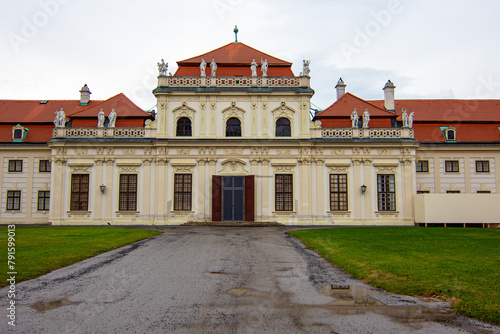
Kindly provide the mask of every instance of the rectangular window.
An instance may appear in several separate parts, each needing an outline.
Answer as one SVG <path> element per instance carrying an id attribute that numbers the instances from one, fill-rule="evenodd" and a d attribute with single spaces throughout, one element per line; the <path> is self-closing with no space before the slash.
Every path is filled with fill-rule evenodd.
<path id="1" fill-rule="evenodd" d="M 426 194 L 431 192 L 428 190 L 417 190 L 417 194 Z"/>
<path id="2" fill-rule="evenodd" d="M 396 211 L 395 183 L 395 175 L 391 174 L 377 174 L 378 208 L 379 211 Z"/>
<path id="3" fill-rule="evenodd" d="M 462 192 L 459 190 L 447 190 L 446 193 L 455 194 L 459 194 Z"/>
<path id="4" fill-rule="evenodd" d="M 479 160 L 477 161 L 476 162 L 476 172 L 481 173 L 486 173 L 490 172 L 490 167 L 489 162 L 488 160 L 484 161 Z"/>
<path id="5" fill-rule="evenodd" d="M 489 194 L 492 192 L 489 190 L 478 190 L 477 193 L 480 194 Z"/>
<path id="6" fill-rule="evenodd" d="M 15 190 L 11 191 L 7 191 L 7 201 L 6 210 L 20 210 L 21 196 L 21 191 Z"/>
<path id="7" fill-rule="evenodd" d="M 275 183 L 275 207 L 276 211 L 293 211 L 293 174 L 276 174 Z"/>
<path id="8" fill-rule="evenodd" d="M 39 172 L 51 172 L 51 162 L 48 160 L 40 160 L 39 163 Z"/>
<path id="9" fill-rule="evenodd" d="M 23 162 L 22 160 L 9 160 L 8 171 L 9 172 L 22 172 Z"/>
<path id="10" fill-rule="evenodd" d="M 120 177 L 119 202 L 119 211 L 137 211 L 137 174 L 121 174 Z"/>
<path id="11" fill-rule="evenodd" d="M 330 174 L 330 211 L 348 211 L 347 183 L 347 174 Z"/>
<path id="12" fill-rule="evenodd" d="M 192 207 L 192 174 L 174 174 L 174 211 L 190 211 Z"/>
<path id="13" fill-rule="evenodd" d="M 449 160 L 445 161 L 445 172 L 459 172 L 459 161 L 455 160 Z"/>
<path id="14" fill-rule="evenodd" d="M 429 162 L 426 160 L 418 160 L 416 163 L 416 172 L 429 172 Z"/>
<path id="15" fill-rule="evenodd" d="M 48 211 L 50 208 L 50 191 L 39 191 L 38 194 L 38 203 L 37 210 L 42 211 Z"/>
<path id="16" fill-rule="evenodd" d="M 70 211 L 88 211 L 88 203 L 89 197 L 88 199 L 89 189 L 89 174 L 73 174 L 71 181 L 71 198 Z"/>

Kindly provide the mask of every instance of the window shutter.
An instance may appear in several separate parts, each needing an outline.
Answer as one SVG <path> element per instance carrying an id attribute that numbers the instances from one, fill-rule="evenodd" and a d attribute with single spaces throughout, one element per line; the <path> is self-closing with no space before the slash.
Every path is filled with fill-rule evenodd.
<path id="1" fill-rule="evenodd" d="M 212 178 L 212 221 L 222 221 L 222 178 L 221 176 L 213 175 Z"/>
<path id="2" fill-rule="evenodd" d="M 245 204 L 244 202 L 245 210 L 244 214 L 245 216 L 245 221 L 254 221 L 254 175 L 247 175 L 249 176 L 245 176 L 245 182 L 244 186 L 245 196 Z"/>

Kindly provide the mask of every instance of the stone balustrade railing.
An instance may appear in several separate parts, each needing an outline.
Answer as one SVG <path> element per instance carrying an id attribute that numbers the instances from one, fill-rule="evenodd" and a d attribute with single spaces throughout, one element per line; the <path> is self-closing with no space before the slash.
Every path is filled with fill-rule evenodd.
<path id="1" fill-rule="evenodd" d="M 317 129 L 311 129 L 311 138 L 322 138 L 345 139 L 414 139 L 414 128 L 319 128 Z"/>
<path id="2" fill-rule="evenodd" d="M 292 77 L 242 77 L 200 77 L 180 77 L 160 75 L 158 78 L 158 87 L 310 87 L 310 77 L 306 76 Z"/>
<path id="3" fill-rule="evenodd" d="M 107 139 L 116 138 L 156 138 L 156 134 L 157 130 L 154 128 L 65 128 L 57 127 L 53 129 L 53 139 L 62 138 L 80 138 L 84 139 L 101 138 L 109 138 Z"/>

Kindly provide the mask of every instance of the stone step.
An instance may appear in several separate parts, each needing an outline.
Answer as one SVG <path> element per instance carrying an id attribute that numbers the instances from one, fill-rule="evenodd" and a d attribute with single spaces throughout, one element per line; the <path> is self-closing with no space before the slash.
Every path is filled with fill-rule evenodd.
<path id="1" fill-rule="evenodd" d="M 283 226 L 285 225 L 275 222 L 260 222 L 240 221 L 234 222 L 230 221 L 210 222 L 197 222 L 191 221 L 180 225 L 183 226 L 202 226 L 225 227 L 272 227 Z"/>

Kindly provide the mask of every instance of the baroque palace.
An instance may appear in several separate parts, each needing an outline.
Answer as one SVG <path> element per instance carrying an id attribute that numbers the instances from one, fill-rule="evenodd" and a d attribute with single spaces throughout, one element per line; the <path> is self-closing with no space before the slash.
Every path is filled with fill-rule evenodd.
<path id="1" fill-rule="evenodd" d="M 234 42 L 199 56 L 177 62 L 178 68 L 174 75 L 167 74 L 167 63 L 159 63 L 158 86 L 152 91 L 157 100 L 157 114 L 143 111 L 122 94 L 100 101 L 91 100 L 87 84 L 80 90 L 80 100 L 58 100 L 38 101 L 0 100 L 0 170 L 1 202 L 0 223 L 50 223 L 54 225 L 83 224 L 173 224 L 226 221 L 271 222 L 294 225 L 409 225 L 424 223 L 494 224 L 498 221 L 500 172 L 496 162 L 500 155 L 500 100 L 395 100 L 395 85 L 390 81 L 384 86 L 384 100 L 367 101 L 345 91 L 346 85 L 341 78 L 336 85 L 337 99 L 326 109 L 311 116 L 310 100 L 314 93 L 310 86 L 309 61 L 304 61 L 302 72 L 297 76 L 292 72 L 291 63 L 272 56 L 239 42 Z"/>

